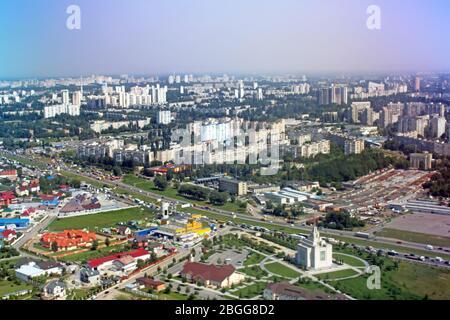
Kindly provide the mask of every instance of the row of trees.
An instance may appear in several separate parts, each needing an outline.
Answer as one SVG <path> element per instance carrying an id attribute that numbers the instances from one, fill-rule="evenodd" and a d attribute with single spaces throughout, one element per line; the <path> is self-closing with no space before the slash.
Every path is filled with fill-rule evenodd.
<path id="1" fill-rule="evenodd" d="M 224 205 L 228 200 L 229 194 L 225 192 L 220 192 L 197 186 L 193 185 L 185 184 L 179 187 L 178 192 L 181 195 L 195 200 L 204 201 L 208 200 L 211 204 L 218 205 Z"/>
<path id="2" fill-rule="evenodd" d="M 430 181 L 426 182 L 423 186 L 425 189 L 429 189 L 431 195 L 437 197 L 446 197 L 444 198 L 450 197 L 450 159 L 444 159 L 436 164 L 436 168 L 438 172 L 432 177 Z"/>
<path id="3" fill-rule="evenodd" d="M 319 226 L 321 226 L 332 229 L 342 230 L 346 229 L 350 230 L 357 227 L 362 227 L 366 224 L 364 223 L 365 222 L 353 217 L 349 213 L 343 212 L 345 213 L 339 213 L 331 212 L 326 215 L 324 220 L 319 222 Z"/>

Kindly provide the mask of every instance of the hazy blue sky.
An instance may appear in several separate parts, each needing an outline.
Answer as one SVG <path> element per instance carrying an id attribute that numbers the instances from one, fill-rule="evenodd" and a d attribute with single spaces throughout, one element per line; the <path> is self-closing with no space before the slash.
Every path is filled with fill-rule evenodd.
<path id="1" fill-rule="evenodd" d="M 293 72 L 365 72 L 450 70 L 450 0 L 207 0 L 0 0 L 0 77 L 52 76 L 103 73 L 111 74 L 128 73 L 149 74 L 175 72 Z M 371 3 L 381 7 L 382 27 L 378 32 L 366 29 L 366 9 Z M 71 4 L 80 5 L 82 13 L 82 30 L 66 29 L 66 8 Z"/>

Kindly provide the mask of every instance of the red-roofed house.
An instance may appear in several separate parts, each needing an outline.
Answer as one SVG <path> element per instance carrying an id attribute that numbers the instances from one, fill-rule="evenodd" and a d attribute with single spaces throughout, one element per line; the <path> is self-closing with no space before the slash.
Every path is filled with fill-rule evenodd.
<path id="1" fill-rule="evenodd" d="M 22 212 L 21 216 L 23 217 L 27 217 L 32 218 L 37 214 L 37 209 L 32 207 L 29 208 Z"/>
<path id="2" fill-rule="evenodd" d="M 16 198 L 15 194 L 11 191 L 3 191 L 5 192 L 0 192 L 0 206 L 9 206 Z"/>
<path id="3" fill-rule="evenodd" d="M 231 265 L 225 265 L 221 266 L 204 264 L 195 262 L 187 262 L 183 267 L 181 272 L 181 276 L 186 278 L 187 281 L 198 283 L 199 282 L 205 286 L 208 286 L 220 288 L 225 287 L 229 287 L 234 284 L 238 284 L 244 280 L 244 275 L 237 273 L 235 267 Z"/>
<path id="4" fill-rule="evenodd" d="M 93 243 L 96 239 L 96 234 L 93 232 L 87 232 L 80 230 L 66 230 L 59 233 L 44 233 L 41 238 L 41 243 L 45 248 L 50 248 L 54 242 L 58 245 L 58 250 L 73 250 L 78 248 L 82 248 L 91 247 Z"/>
<path id="5" fill-rule="evenodd" d="M 31 181 L 30 182 L 30 183 L 28 187 L 29 187 L 29 191 L 33 193 L 36 193 L 40 191 L 40 183 L 38 179 L 36 179 Z"/>
<path id="6" fill-rule="evenodd" d="M 15 192 L 18 197 L 22 197 L 29 196 L 29 192 L 28 187 L 27 185 L 22 184 L 18 186 L 17 186 L 15 190 Z"/>
<path id="7" fill-rule="evenodd" d="M 147 288 L 147 289 L 151 289 L 157 292 L 159 292 L 165 289 L 166 288 L 165 283 L 160 281 L 156 280 L 146 277 L 142 277 L 137 279 L 136 280 L 137 285 L 138 283 L 140 289 Z"/>
<path id="8" fill-rule="evenodd" d="M 12 242 L 13 241 L 17 238 L 17 234 L 15 230 L 7 229 L 1 232 L 0 233 L 2 239 L 8 242 Z"/>
<path id="9" fill-rule="evenodd" d="M 55 195 L 47 195 L 43 194 L 39 196 L 42 201 L 52 201 L 56 199 L 58 197 Z"/>
<path id="10" fill-rule="evenodd" d="M 134 259 L 135 263 L 139 260 L 148 260 L 150 257 L 150 253 L 146 250 L 141 248 L 133 251 L 125 252 L 112 255 L 96 259 L 89 260 L 88 263 L 89 267 L 100 271 L 104 271 L 113 266 L 114 262 L 119 260 L 124 257 L 129 256 Z M 124 262 L 126 261 L 121 261 Z"/>
<path id="11" fill-rule="evenodd" d="M 16 181 L 18 177 L 17 172 L 17 170 L 2 170 L 4 171 L 0 171 L 0 179 L 8 179 L 12 181 Z"/>

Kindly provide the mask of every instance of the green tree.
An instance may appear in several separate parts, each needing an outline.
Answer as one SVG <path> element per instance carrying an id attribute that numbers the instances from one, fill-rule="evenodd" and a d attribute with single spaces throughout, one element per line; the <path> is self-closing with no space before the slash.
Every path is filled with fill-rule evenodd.
<path id="1" fill-rule="evenodd" d="M 58 250 L 58 245 L 56 241 L 54 241 L 53 243 L 52 241 L 51 248 L 51 249 L 53 252 L 57 252 Z"/>
<path id="2" fill-rule="evenodd" d="M 163 176 L 159 175 L 157 176 L 156 176 L 154 180 L 154 184 L 157 189 L 161 191 L 165 191 L 167 189 L 168 185 L 167 179 Z"/>

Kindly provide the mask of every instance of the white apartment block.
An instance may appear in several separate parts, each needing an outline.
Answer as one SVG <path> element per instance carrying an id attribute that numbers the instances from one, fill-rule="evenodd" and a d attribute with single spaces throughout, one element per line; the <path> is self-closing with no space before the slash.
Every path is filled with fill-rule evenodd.
<path id="1" fill-rule="evenodd" d="M 354 139 L 350 140 L 346 140 L 344 146 L 344 150 L 346 155 L 353 154 L 360 154 L 365 148 L 365 144 L 364 140 Z"/>
<path id="2" fill-rule="evenodd" d="M 64 105 L 58 105 L 48 106 L 44 107 L 44 117 L 45 119 L 49 118 L 53 118 L 61 114 L 67 114 L 70 116 L 80 116 L 80 106 L 78 105 L 62 104 Z"/>
<path id="3" fill-rule="evenodd" d="M 329 154 L 330 152 L 330 141 L 328 140 L 320 140 L 322 141 L 305 144 L 300 147 L 300 156 L 303 157 L 307 158 L 314 157 L 319 154 Z"/>
<path id="4" fill-rule="evenodd" d="M 171 123 L 172 119 L 171 118 L 171 112 L 168 110 L 161 110 L 158 112 L 158 116 L 157 123 L 160 124 L 166 125 Z"/>

